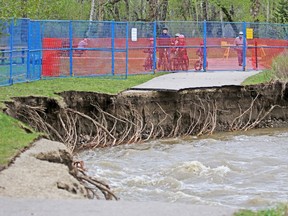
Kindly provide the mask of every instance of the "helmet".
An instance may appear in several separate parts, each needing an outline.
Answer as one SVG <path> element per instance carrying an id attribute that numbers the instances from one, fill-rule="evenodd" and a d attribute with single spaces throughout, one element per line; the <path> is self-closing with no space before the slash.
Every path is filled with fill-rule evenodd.
<path id="1" fill-rule="evenodd" d="M 168 30 L 168 27 L 165 26 L 161 29 L 164 30 Z"/>
<path id="2" fill-rule="evenodd" d="M 175 36 L 175 37 L 179 37 L 181 34 L 180 33 L 176 33 Z"/>
<path id="3" fill-rule="evenodd" d="M 179 38 L 185 38 L 185 36 L 181 34 L 180 36 L 179 34 Z"/>
<path id="4" fill-rule="evenodd" d="M 149 41 L 154 41 L 154 38 L 149 38 Z"/>
<path id="5" fill-rule="evenodd" d="M 241 31 L 240 30 L 239 35 L 243 35 L 243 32 Z"/>

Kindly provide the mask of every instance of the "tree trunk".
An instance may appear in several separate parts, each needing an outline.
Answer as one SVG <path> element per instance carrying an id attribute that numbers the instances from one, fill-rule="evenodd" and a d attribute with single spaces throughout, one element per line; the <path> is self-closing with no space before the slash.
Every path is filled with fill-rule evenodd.
<path id="1" fill-rule="evenodd" d="M 207 1 L 205 0 L 203 0 L 202 3 L 203 20 L 208 20 L 207 5 Z"/>
<path id="2" fill-rule="evenodd" d="M 199 1 L 195 0 L 194 0 L 195 14 L 195 18 L 198 23 L 199 20 L 199 14 L 197 2 Z"/>
<path id="3" fill-rule="evenodd" d="M 92 21 L 95 13 L 95 0 L 93 0 L 91 1 L 91 5 L 90 12 L 89 21 Z"/>
<path id="4" fill-rule="evenodd" d="M 158 9 L 158 0 L 147 0 L 149 5 L 148 6 L 148 15 L 147 20 L 149 21 L 158 20 L 158 18 L 156 14 L 157 9 L 156 11 L 157 7 Z"/>
<path id="5" fill-rule="evenodd" d="M 27 18 L 27 0 L 22 0 L 21 3 L 22 17 L 23 18 Z"/>
<path id="6" fill-rule="evenodd" d="M 126 20 L 129 21 L 130 21 L 130 11 L 129 0 L 125 0 L 126 14 Z"/>
<path id="7" fill-rule="evenodd" d="M 270 18 L 270 0 L 267 0 L 266 9 L 266 22 L 269 22 Z"/>
<path id="8" fill-rule="evenodd" d="M 260 20 L 257 18 L 260 11 L 260 5 L 261 7 L 259 0 L 251 0 L 251 7 L 250 12 L 253 18 L 254 23 L 255 22 L 257 22 Z"/>
<path id="9" fill-rule="evenodd" d="M 162 10 L 160 14 L 160 20 L 165 21 L 167 17 L 168 7 L 168 0 L 163 0 L 162 4 L 161 5 Z"/>

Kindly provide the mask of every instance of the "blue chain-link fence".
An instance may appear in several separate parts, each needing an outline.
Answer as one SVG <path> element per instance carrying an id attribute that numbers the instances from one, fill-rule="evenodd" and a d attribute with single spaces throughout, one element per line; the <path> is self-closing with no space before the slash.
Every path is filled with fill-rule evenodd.
<path id="1" fill-rule="evenodd" d="M 20 19 L 0 22 L 0 85 L 10 85 L 14 83 L 37 80 L 47 77 L 90 76 L 110 76 L 115 77 L 122 76 L 126 77 L 131 74 L 137 74 L 154 73 L 158 71 L 185 71 L 189 72 L 202 71 L 217 71 L 221 70 L 238 71 L 270 68 L 273 58 L 287 51 L 288 45 L 288 24 L 254 23 L 237 22 L 239 23 L 217 22 L 170 21 L 166 22 L 125 22 L 103 21 L 61 21 Z M 243 45 L 239 45 L 235 39 L 242 30 L 243 36 L 240 40 Z M 163 27 L 168 29 L 167 35 L 163 35 Z"/>

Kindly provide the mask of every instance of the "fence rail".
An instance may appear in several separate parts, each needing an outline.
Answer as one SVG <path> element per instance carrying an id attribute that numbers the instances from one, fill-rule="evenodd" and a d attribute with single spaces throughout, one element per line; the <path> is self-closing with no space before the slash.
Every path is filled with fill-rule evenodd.
<path id="1" fill-rule="evenodd" d="M 239 22 L 235 23 L 223 22 L 195 22 L 191 21 L 147 22 L 85 21 L 38 20 L 22 19 L 16 20 L 12 20 L 0 22 L 0 86 L 21 82 L 37 80 L 47 77 L 82 76 L 122 76 L 126 77 L 131 74 L 155 73 L 155 71 L 205 71 L 212 70 L 217 71 L 222 70 L 237 71 L 263 69 L 271 67 L 273 59 L 287 50 L 288 46 L 288 24 L 283 24 Z M 241 30 L 243 34 L 243 47 L 236 47 L 235 40 Z M 161 35 L 163 27 L 167 27 L 170 36 L 169 40 L 163 39 Z M 184 39 L 177 39 L 173 36 L 177 33 L 184 35 Z"/>

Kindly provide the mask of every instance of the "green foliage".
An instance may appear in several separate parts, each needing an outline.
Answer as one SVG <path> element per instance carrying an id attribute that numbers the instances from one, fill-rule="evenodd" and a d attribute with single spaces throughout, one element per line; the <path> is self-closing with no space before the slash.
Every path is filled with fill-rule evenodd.
<path id="1" fill-rule="evenodd" d="M 1 9 L 0 12 L 0 19 L 16 18 L 20 18 L 41 19 L 53 19 L 76 20 L 87 20 L 89 17 L 90 1 L 86 0 L 81 3 L 76 0 L 26 0 L 27 1 L 19 0 L 12 0 L 14 1 L 6 0 L 0 0 Z"/>
<path id="2" fill-rule="evenodd" d="M 231 0 L 213 0 L 209 1 L 205 0 L 168 0 L 168 5 L 167 12 L 164 3 L 167 0 L 151 1 L 112 1 L 98 0 L 93 8 L 95 20 L 137 21 L 154 20 L 162 20 L 161 17 L 166 17 L 166 20 L 199 21 L 207 20 L 214 21 L 232 21 L 236 22 L 243 21 L 249 22 L 257 20 L 261 22 L 266 21 L 272 21 L 272 15 L 274 15 L 273 21 L 283 23 L 287 23 L 288 16 L 287 14 L 288 8 L 287 0 L 243 0 L 239 1 Z M 1 9 L 0 12 L 0 19 L 17 18 L 43 19 L 72 20 L 88 20 L 91 9 L 91 0 L 15 0 L 0 0 Z M 204 11 L 203 6 L 204 2 L 206 10 Z M 156 10 L 156 12 L 151 13 L 151 10 Z M 152 13 L 156 17 L 150 17 Z"/>
<path id="3" fill-rule="evenodd" d="M 274 12 L 274 21 L 277 23 L 288 23 L 288 4 L 287 0 L 280 0 L 275 11 Z"/>
<path id="4" fill-rule="evenodd" d="M 273 61 L 271 70 L 274 75 L 275 78 L 273 79 L 278 79 L 286 81 L 288 81 L 288 51 L 284 51 L 284 52 L 276 57 Z"/>
<path id="5" fill-rule="evenodd" d="M 281 55 L 277 56 L 273 61 L 272 66 L 270 70 L 266 70 L 260 73 L 253 76 L 247 78 L 242 84 L 245 85 L 251 85 L 261 83 L 266 83 L 275 80 L 281 80 L 287 82 L 288 80 L 288 51 L 284 51 Z"/>
<path id="6" fill-rule="evenodd" d="M 274 76 L 271 70 L 264 70 L 264 71 L 252 76 L 249 77 L 241 84 L 246 85 L 250 85 L 262 83 L 266 83 L 270 81 L 271 81 Z"/>

